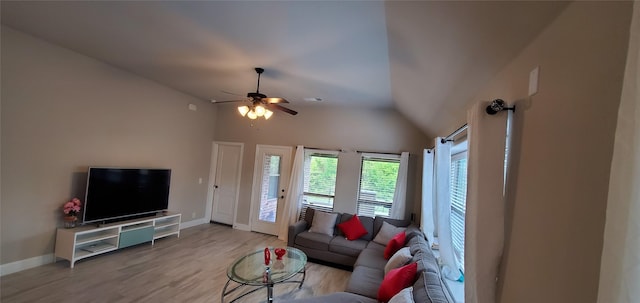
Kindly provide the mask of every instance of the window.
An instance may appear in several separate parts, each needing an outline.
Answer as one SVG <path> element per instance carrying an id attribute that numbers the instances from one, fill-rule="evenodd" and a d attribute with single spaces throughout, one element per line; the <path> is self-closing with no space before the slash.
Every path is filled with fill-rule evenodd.
<path id="1" fill-rule="evenodd" d="M 278 193 L 278 189 L 280 174 L 280 156 L 274 155 L 268 155 L 269 159 L 268 175 L 269 180 L 268 185 L 267 199 L 277 199 Z"/>
<path id="2" fill-rule="evenodd" d="M 463 151 L 460 151 L 454 154 L 452 152 L 450 174 L 450 198 L 451 216 L 450 220 L 452 241 L 454 253 L 462 268 L 460 268 L 464 273 L 465 222 L 467 187 L 467 154 L 465 146 Z"/>
<path id="3" fill-rule="evenodd" d="M 391 206 L 393 202 L 400 163 L 400 155 L 386 155 L 363 154 L 361 159 L 361 169 L 358 196 L 357 214 L 363 216 L 371 216 L 369 217 L 381 216 L 388 217 L 390 214 Z"/>
<path id="4" fill-rule="evenodd" d="M 333 211 L 333 204 L 335 196 L 335 190 L 337 175 L 338 152 L 329 151 L 305 150 L 304 177 L 304 188 L 302 208 L 300 218 L 304 218 L 307 207 L 329 212 Z"/>
<path id="5" fill-rule="evenodd" d="M 280 164 L 281 156 L 265 154 L 263 160 L 264 165 L 262 175 L 263 181 L 260 202 L 259 220 L 269 222 L 275 223 L 278 204 L 278 190 L 280 178 Z"/>

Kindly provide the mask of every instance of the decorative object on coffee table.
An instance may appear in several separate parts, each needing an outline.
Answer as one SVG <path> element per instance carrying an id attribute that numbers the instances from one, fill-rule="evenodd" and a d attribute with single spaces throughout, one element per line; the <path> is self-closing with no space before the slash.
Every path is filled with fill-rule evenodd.
<path id="1" fill-rule="evenodd" d="M 67 202 L 63 206 L 63 211 L 64 215 L 63 219 L 65 228 L 75 228 L 77 220 L 77 215 L 79 215 L 81 208 L 81 202 L 78 198 L 74 198 Z"/>
<path id="2" fill-rule="evenodd" d="M 274 251 L 277 257 L 276 259 L 278 260 L 282 260 L 282 258 L 286 252 L 286 249 L 282 248 L 275 248 Z"/>
<path id="3" fill-rule="evenodd" d="M 270 251 L 268 247 L 264 249 L 264 254 L 265 266 L 269 266 L 270 262 Z"/>
<path id="4" fill-rule="evenodd" d="M 225 302 L 225 298 L 231 300 L 227 302 L 234 302 L 248 295 L 264 288 L 267 288 L 267 303 L 273 302 L 273 289 L 274 285 L 284 283 L 299 283 L 299 289 L 303 285 L 306 274 L 306 268 L 307 257 L 305 253 L 298 249 L 290 247 L 286 247 L 287 254 L 283 256 L 282 260 L 274 260 L 273 264 L 265 265 L 267 257 L 274 248 L 261 249 L 240 257 L 232 262 L 227 271 L 228 280 L 223 289 L 221 297 L 221 302 Z M 245 286 L 252 286 L 255 288 L 238 292 L 234 298 L 229 296 Z M 290 280 L 295 276 L 302 273 L 302 278 L 299 280 Z M 232 281 L 239 284 L 233 287 L 229 287 Z"/>

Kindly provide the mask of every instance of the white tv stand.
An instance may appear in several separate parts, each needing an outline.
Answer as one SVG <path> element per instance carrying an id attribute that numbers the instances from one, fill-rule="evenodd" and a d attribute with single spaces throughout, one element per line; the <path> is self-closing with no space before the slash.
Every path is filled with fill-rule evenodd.
<path id="1" fill-rule="evenodd" d="M 55 257 L 70 261 L 70 267 L 73 268 L 76 261 L 86 258 L 134 245 L 149 242 L 153 245 L 157 239 L 173 235 L 179 236 L 180 232 L 181 214 L 179 213 L 166 212 L 154 216 L 102 225 L 98 227 L 94 226 L 83 226 L 71 229 L 58 228 L 57 233 L 55 247 Z"/>

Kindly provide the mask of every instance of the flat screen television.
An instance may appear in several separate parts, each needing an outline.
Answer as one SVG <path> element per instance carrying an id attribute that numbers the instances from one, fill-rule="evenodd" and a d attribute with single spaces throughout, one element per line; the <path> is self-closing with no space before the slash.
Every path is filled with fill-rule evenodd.
<path id="1" fill-rule="evenodd" d="M 122 168 L 89 167 L 83 218 L 83 223 L 101 222 L 105 223 L 153 214 L 168 209 L 171 169 Z"/>

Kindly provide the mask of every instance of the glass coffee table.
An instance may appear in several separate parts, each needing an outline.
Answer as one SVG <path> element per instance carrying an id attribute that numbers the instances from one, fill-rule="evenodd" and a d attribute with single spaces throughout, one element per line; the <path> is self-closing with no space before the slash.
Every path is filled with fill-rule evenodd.
<path id="1" fill-rule="evenodd" d="M 273 285 L 283 283 L 299 283 L 298 288 L 302 287 L 306 274 L 306 268 L 307 257 L 305 253 L 298 249 L 291 247 L 286 247 L 286 252 L 281 260 L 277 260 L 274 252 L 274 248 L 270 247 L 271 260 L 269 266 L 266 266 L 264 260 L 264 248 L 240 257 L 233 261 L 227 271 L 228 280 L 224 287 L 221 297 L 221 302 L 224 303 L 224 298 L 245 286 L 254 286 L 255 288 L 238 293 L 240 294 L 229 302 L 234 302 L 243 297 L 264 288 L 267 288 L 267 302 L 273 302 Z M 303 274 L 300 280 L 290 280 L 295 276 L 299 274 Z M 239 284 L 227 291 L 232 281 Z"/>

